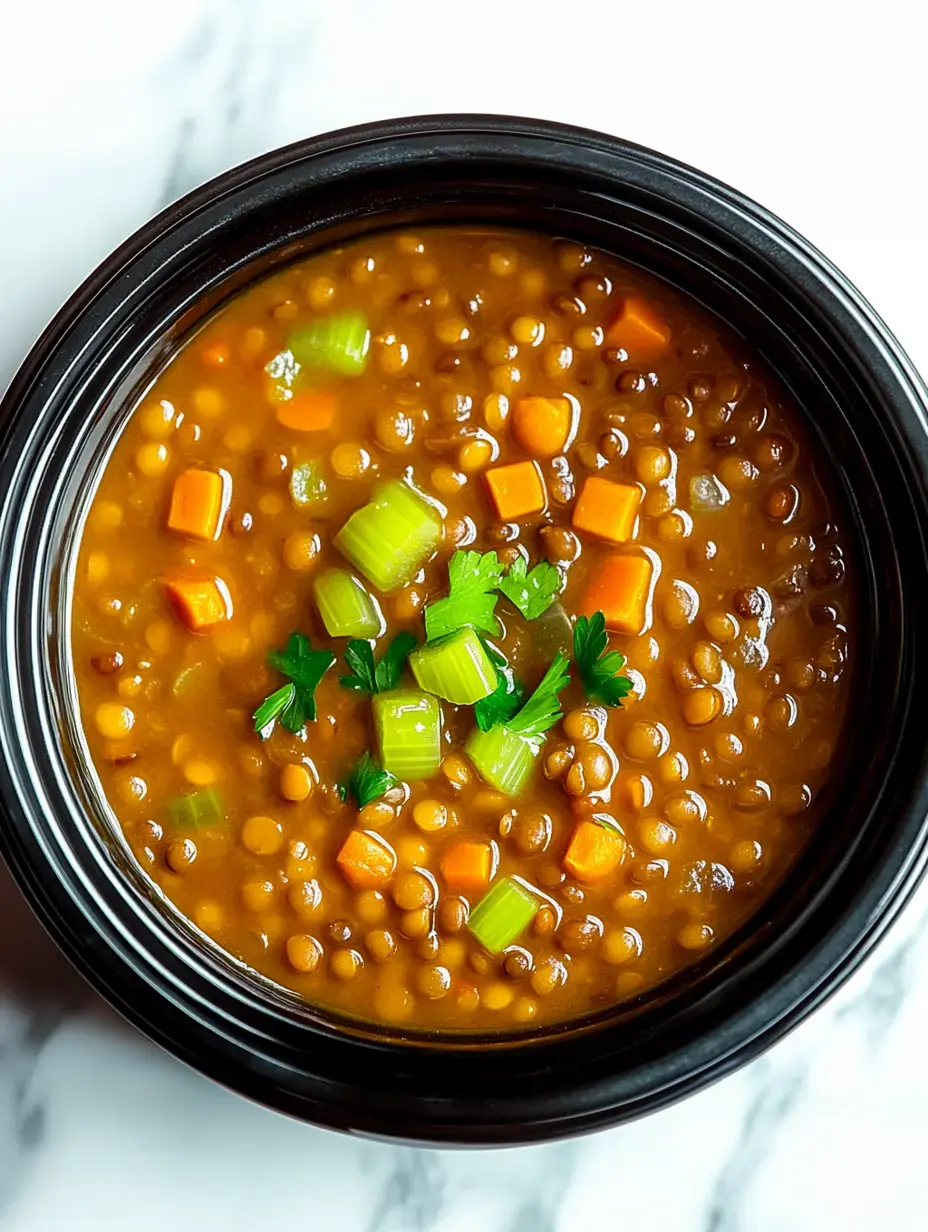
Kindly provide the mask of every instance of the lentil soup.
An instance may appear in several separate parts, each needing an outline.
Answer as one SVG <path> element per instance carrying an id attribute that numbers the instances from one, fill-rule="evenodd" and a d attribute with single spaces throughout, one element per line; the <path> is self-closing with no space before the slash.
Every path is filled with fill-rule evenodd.
<path id="1" fill-rule="evenodd" d="M 759 364 L 686 298 L 599 252 L 532 234 L 449 227 L 383 233 L 317 254 L 239 293 L 177 354 L 135 410 L 108 460 L 83 531 L 73 601 L 72 654 L 87 741 L 107 798 L 139 863 L 185 915 L 237 959 L 316 1004 L 380 1022 L 444 1031 L 487 1031 L 562 1020 L 634 996 L 694 961 L 754 912 L 806 843 L 844 720 L 852 604 L 843 528 L 800 424 Z"/>

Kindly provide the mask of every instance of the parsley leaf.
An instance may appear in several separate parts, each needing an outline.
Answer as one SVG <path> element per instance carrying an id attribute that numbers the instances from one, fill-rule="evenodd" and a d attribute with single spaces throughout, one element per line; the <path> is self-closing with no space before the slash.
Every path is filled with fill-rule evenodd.
<path id="1" fill-rule="evenodd" d="M 345 659 L 353 674 L 340 676 L 340 683 L 344 687 L 371 694 L 395 689 L 402 675 L 407 658 L 418 642 L 409 631 L 402 631 L 394 637 L 376 665 L 372 647 L 368 641 L 356 639 L 349 642 L 345 651 Z"/>
<path id="2" fill-rule="evenodd" d="M 397 687 L 410 654 L 417 644 L 416 636 L 407 631 L 401 631 L 392 640 L 377 664 L 375 676 L 378 691 L 388 691 Z"/>
<path id="3" fill-rule="evenodd" d="M 535 620 L 547 610 L 561 589 L 562 581 L 561 574 L 555 566 L 546 561 L 540 562 L 529 571 L 524 557 L 519 556 L 513 563 L 505 577 L 500 582 L 499 589 L 518 609 L 526 620 Z"/>
<path id="4" fill-rule="evenodd" d="M 529 739 L 539 740 L 555 725 L 563 713 L 557 695 L 570 683 L 569 662 L 565 655 L 558 653 L 539 684 L 519 711 L 506 723 L 510 730 L 518 733 Z"/>
<path id="5" fill-rule="evenodd" d="M 367 640 L 356 639 L 348 642 L 344 654 L 345 660 L 352 674 L 340 676 L 340 684 L 344 687 L 372 694 L 377 693 L 376 671 L 372 647 Z"/>
<path id="6" fill-rule="evenodd" d="M 474 551 L 457 551 L 449 562 L 449 595 L 426 607 L 425 622 L 427 639 L 430 643 L 467 625 L 494 635 L 499 631 L 494 612 L 497 596 L 494 592 L 500 585 L 503 568 L 495 551 L 482 554 Z"/>
<path id="7" fill-rule="evenodd" d="M 256 731 L 261 732 L 269 724 L 282 715 L 292 703 L 295 695 L 295 687 L 291 682 L 277 690 L 265 699 L 255 712 L 253 717 Z"/>
<path id="8" fill-rule="evenodd" d="M 524 689 L 514 678 L 512 671 L 508 666 L 498 667 L 499 683 L 492 693 L 476 702 L 474 706 L 475 719 L 481 731 L 489 731 L 494 725 L 507 723 L 518 710 L 524 699 Z"/>
<path id="9" fill-rule="evenodd" d="M 210 787 L 194 791 L 188 794 L 172 798 L 167 803 L 167 810 L 172 824 L 179 829 L 198 829 L 217 825 L 225 821 L 226 811 L 221 797 L 215 789 Z"/>
<path id="10" fill-rule="evenodd" d="M 602 611 L 597 611 L 591 617 L 581 616 L 577 618 L 574 628 L 574 656 L 587 698 L 614 707 L 621 704 L 622 699 L 632 691 L 632 681 L 620 672 L 626 662 L 625 657 L 617 651 L 607 651 L 608 639 L 605 628 L 605 618 Z"/>
<path id="11" fill-rule="evenodd" d="M 399 781 L 394 775 L 378 766 L 369 751 L 365 751 L 350 772 L 347 784 L 339 784 L 337 789 L 340 797 L 344 802 L 350 796 L 355 800 L 359 808 L 363 808 L 396 785 Z"/>
<path id="12" fill-rule="evenodd" d="M 254 713 L 254 730 L 264 738 L 271 723 L 277 720 L 290 731 L 296 733 L 301 731 L 306 721 L 316 720 L 314 692 L 325 673 L 336 659 L 331 650 L 311 650 L 308 638 L 299 633 L 292 633 L 284 651 L 270 651 L 267 657 L 268 663 L 289 678 L 291 682 L 270 694 Z"/>

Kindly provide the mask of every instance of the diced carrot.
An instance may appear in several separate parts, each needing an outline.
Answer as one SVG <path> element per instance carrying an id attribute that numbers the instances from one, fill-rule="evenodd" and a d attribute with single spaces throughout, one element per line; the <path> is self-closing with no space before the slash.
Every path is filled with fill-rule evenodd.
<path id="1" fill-rule="evenodd" d="M 586 480 L 580 496 L 575 505 L 572 521 L 575 529 L 589 533 L 614 543 L 622 543 L 631 538 L 642 496 L 640 488 L 636 485 L 619 483 L 591 475 Z"/>
<path id="2" fill-rule="evenodd" d="M 517 441 L 527 452 L 536 457 L 552 457 L 563 452 L 569 440 L 573 426 L 573 408 L 568 398 L 525 397 L 516 403 L 512 416 L 512 431 Z"/>
<path id="3" fill-rule="evenodd" d="M 295 394 L 291 399 L 279 403 L 276 408 L 276 417 L 280 424 L 289 429 L 301 432 L 320 431 L 328 429 L 332 424 L 337 408 L 337 400 L 333 395 L 311 391 L 304 391 Z"/>
<path id="4" fill-rule="evenodd" d="M 581 613 L 589 616 L 599 610 L 603 611 L 607 627 L 636 636 L 643 630 L 652 574 L 651 560 L 645 555 L 615 554 L 601 561 L 593 572 L 580 607 Z"/>
<path id="5" fill-rule="evenodd" d="M 582 820 L 575 827 L 563 860 L 563 869 L 578 881 L 586 884 L 599 881 L 613 872 L 622 862 L 627 852 L 627 843 L 623 834 L 608 822 L 593 820 Z"/>
<path id="6" fill-rule="evenodd" d="M 459 841 L 449 847 L 442 857 L 440 866 L 443 878 L 449 889 L 456 890 L 480 890 L 488 884 L 492 875 L 493 859 L 493 851 L 489 843 L 476 841 Z"/>
<path id="7" fill-rule="evenodd" d="M 225 343 L 217 342 L 208 345 L 201 351 L 200 356 L 201 360 L 205 365 L 215 367 L 220 367 L 228 364 L 230 357 L 230 349 Z"/>
<path id="8" fill-rule="evenodd" d="M 396 865 L 396 857 L 392 848 L 378 835 L 370 831 L 354 830 L 349 833 L 336 858 L 338 866 L 349 883 L 356 888 L 376 888 L 386 883 L 394 873 Z"/>
<path id="9" fill-rule="evenodd" d="M 636 774 L 624 780 L 621 775 L 617 784 L 619 797 L 626 806 L 633 812 L 641 812 L 650 801 L 652 790 L 650 783 L 641 776 Z"/>
<path id="10" fill-rule="evenodd" d="M 647 300 L 639 296 L 628 296 L 607 330 L 605 336 L 605 346 L 623 349 L 633 359 L 657 356 L 668 348 L 671 338 L 671 331 L 665 322 L 661 320 Z"/>
<path id="11" fill-rule="evenodd" d="M 180 474 L 174 482 L 168 522 L 169 528 L 180 533 L 207 540 L 216 539 L 223 509 L 224 486 L 222 477 L 217 472 L 195 468 L 188 468 Z"/>
<path id="12" fill-rule="evenodd" d="M 485 479 L 500 520 L 506 522 L 541 511 L 545 508 L 547 496 L 542 473 L 536 461 L 526 461 L 493 468 L 485 472 Z"/>
<path id="13" fill-rule="evenodd" d="M 221 578 L 210 576 L 172 575 L 165 578 L 165 588 L 183 620 L 192 631 L 202 631 L 229 619 L 232 614 L 232 601 L 227 587 Z"/>

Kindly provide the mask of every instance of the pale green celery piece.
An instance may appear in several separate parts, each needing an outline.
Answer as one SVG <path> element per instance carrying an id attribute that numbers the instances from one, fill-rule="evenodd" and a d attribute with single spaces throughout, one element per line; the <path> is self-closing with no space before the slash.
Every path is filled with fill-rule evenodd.
<path id="1" fill-rule="evenodd" d="M 390 591 L 411 580 L 420 567 L 438 548 L 441 536 L 442 518 L 439 510 L 405 481 L 395 480 L 384 485 L 369 503 L 353 513 L 333 540 L 340 552 L 380 591 Z"/>
<path id="2" fill-rule="evenodd" d="M 195 663 L 181 669 L 175 677 L 171 685 L 172 693 L 175 697 L 182 697 L 191 694 L 198 689 L 206 670 L 205 665 L 201 663 Z"/>
<path id="3" fill-rule="evenodd" d="M 498 953 L 513 943 L 529 924 L 538 910 L 541 900 L 519 881 L 508 876 L 497 881 L 471 912 L 468 921 L 468 928 L 489 953 Z"/>
<path id="4" fill-rule="evenodd" d="M 221 823 L 225 820 L 225 809 L 222 799 L 214 788 L 206 788 L 189 794 L 176 797 L 169 801 L 167 807 L 172 824 L 178 829 L 198 829 Z"/>
<path id="5" fill-rule="evenodd" d="M 366 367 L 370 346 L 370 330 L 363 314 L 356 309 L 317 319 L 294 333 L 289 340 L 289 348 L 297 363 L 305 367 L 325 368 L 344 376 L 359 376 Z"/>
<path id="6" fill-rule="evenodd" d="M 423 689 L 455 704 L 464 705 L 473 704 L 492 693 L 498 684 L 497 672 L 480 638 L 472 628 L 466 627 L 447 637 L 419 648 L 410 655 L 409 664 L 419 686 Z"/>
<path id="7" fill-rule="evenodd" d="M 395 690 L 375 695 L 372 700 L 373 716 L 382 767 L 403 781 L 412 782 L 429 779 L 438 771 L 441 759 L 441 709 L 438 699 L 430 694 L 409 688 Z"/>
<path id="8" fill-rule="evenodd" d="M 542 742 L 512 731 L 503 725 L 496 725 L 485 732 L 476 727 L 468 740 L 465 751 L 480 775 L 489 785 L 509 796 L 515 797 L 521 794 L 528 782 L 541 751 Z"/>
<path id="9" fill-rule="evenodd" d="M 346 570 L 331 568 L 321 573 L 316 580 L 314 588 L 315 598 L 324 625 L 330 636 L 339 637 L 372 638 L 380 636 L 386 627 L 379 605 L 357 578 Z"/>
<path id="10" fill-rule="evenodd" d="M 313 460 L 293 465 L 290 478 L 290 493 L 293 504 L 299 509 L 306 511 L 317 510 L 325 505 L 327 497 L 327 486 L 319 461 Z"/>

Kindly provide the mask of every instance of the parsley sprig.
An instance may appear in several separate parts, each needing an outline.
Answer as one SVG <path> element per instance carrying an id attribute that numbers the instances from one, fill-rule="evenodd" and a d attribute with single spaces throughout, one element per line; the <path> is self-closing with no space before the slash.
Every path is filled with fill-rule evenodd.
<path id="1" fill-rule="evenodd" d="M 537 619 L 549 608 L 562 587 L 562 576 L 555 566 L 546 561 L 541 561 L 529 571 L 524 557 L 518 556 L 498 585 L 500 590 L 529 621 Z"/>
<path id="2" fill-rule="evenodd" d="M 494 611 L 498 597 L 496 593 L 503 576 L 503 567 L 494 551 L 482 554 L 474 551 L 457 551 L 449 561 L 449 594 L 425 608 L 425 623 L 427 641 L 432 642 L 465 626 L 469 626 L 492 635 L 499 631 Z"/>
<path id="3" fill-rule="evenodd" d="M 626 661 L 624 656 L 617 651 L 607 651 L 608 640 L 603 611 L 597 611 L 590 617 L 578 616 L 574 628 L 574 656 L 587 699 L 613 707 L 621 705 L 621 701 L 632 691 L 633 685 L 628 676 L 621 673 Z"/>
<path id="4" fill-rule="evenodd" d="M 268 652 L 267 662 L 289 678 L 289 682 L 268 696 L 254 713 L 254 730 L 264 738 L 268 736 L 274 722 L 278 721 L 291 732 L 299 733 L 306 722 L 316 719 L 315 690 L 325 673 L 336 660 L 331 650 L 312 650 L 307 636 L 294 632 L 290 637 L 284 650 Z"/>
<path id="5" fill-rule="evenodd" d="M 560 651 L 555 657 L 538 686 L 521 707 L 505 724 L 509 729 L 529 739 L 540 741 L 563 715 L 557 695 L 570 683 L 569 660 Z"/>
<path id="6" fill-rule="evenodd" d="M 501 665 L 498 669 L 499 684 L 492 693 L 476 702 L 474 706 L 475 719 L 481 731 L 488 731 L 494 726 L 507 723 L 520 708 L 524 699 L 524 689 L 515 679 L 511 668 Z"/>
<path id="7" fill-rule="evenodd" d="M 505 722 L 515 714 L 524 701 L 525 691 L 521 684 L 515 680 L 514 674 L 503 654 L 486 637 L 481 637 L 482 643 L 497 670 L 498 682 L 496 689 L 489 695 L 474 704 L 475 719 L 481 731 L 488 731 L 494 726 Z"/>
<path id="8" fill-rule="evenodd" d="M 449 565 L 449 594 L 428 606 L 425 611 L 426 639 L 431 642 L 468 625 L 491 636 L 499 631 L 495 610 L 499 592 L 505 595 L 527 620 L 535 620 L 549 608 L 562 587 L 562 576 L 556 567 L 544 560 L 529 570 L 523 557 L 517 558 L 507 572 L 494 552 L 458 551 L 451 558 Z"/>
<path id="9" fill-rule="evenodd" d="M 373 650 L 368 641 L 358 639 L 349 641 L 343 655 L 352 674 L 340 676 L 340 683 L 344 687 L 373 695 L 396 688 L 402 675 L 408 656 L 418 643 L 416 637 L 408 631 L 402 631 L 395 636 L 376 663 Z"/>
<path id="10" fill-rule="evenodd" d="M 379 766 L 369 751 L 365 751 L 350 772 L 347 783 L 338 785 L 337 789 L 342 802 L 352 797 L 361 809 L 387 792 L 398 783 L 398 779 L 391 773 Z"/>

